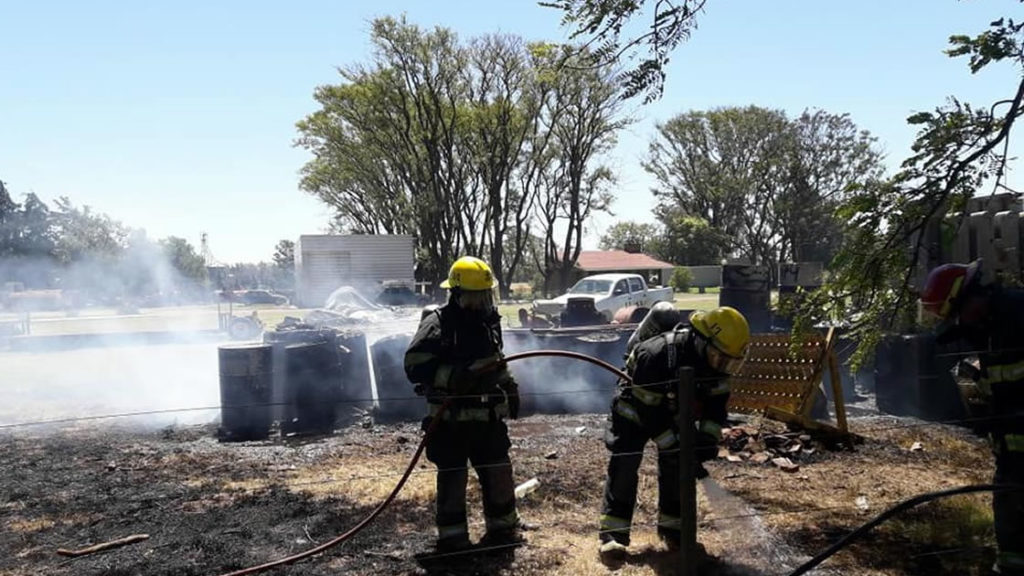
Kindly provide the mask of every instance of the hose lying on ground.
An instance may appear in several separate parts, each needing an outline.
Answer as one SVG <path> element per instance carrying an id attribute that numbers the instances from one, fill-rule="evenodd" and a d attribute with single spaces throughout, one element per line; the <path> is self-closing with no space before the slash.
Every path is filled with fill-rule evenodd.
<path id="1" fill-rule="evenodd" d="M 941 491 L 922 494 L 891 507 L 867 523 L 859 527 L 845 536 L 821 553 L 806 562 L 787 576 L 801 576 L 820 564 L 842 549 L 880 524 L 897 514 L 923 503 L 955 495 L 983 492 L 1010 491 L 1024 491 L 1024 485 L 972 485 Z"/>
<path id="2" fill-rule="evenodd" d="M 220 576 L 247 576 L 302 560 L 325 551 L 351 538 L 372 522 L 392 502 L 408 480 L 425 448 L 427 440 L 439 422 L 450 402 L 445 402 L 427 428 L 419 445 L 404 473 L 388 497 L 367 516 L 352 528 L 331 540 L 306 551 L 260 565 L 224 574 Z M 627 374 L 615 367 L 599 359 L 576 352 L 557 350 L 538 350 L 512 354 L 504 357 L 504 363 L 535 357 L 566 357 L 592 363 L 609 371 L 628 382 L 632 379 Z"/>

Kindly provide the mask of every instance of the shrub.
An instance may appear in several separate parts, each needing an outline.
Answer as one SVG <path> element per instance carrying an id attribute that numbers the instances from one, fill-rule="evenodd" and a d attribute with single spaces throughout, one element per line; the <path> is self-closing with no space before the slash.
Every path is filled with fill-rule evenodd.
<path id="1" fill-rule="evenodd" d="M 676 267 L 673 273 L 670 283 L 674 290 L 678 292 L 687 292 L 689 289 L 693 281 L 693 277 L 692 273 L 688 267 Z"/>

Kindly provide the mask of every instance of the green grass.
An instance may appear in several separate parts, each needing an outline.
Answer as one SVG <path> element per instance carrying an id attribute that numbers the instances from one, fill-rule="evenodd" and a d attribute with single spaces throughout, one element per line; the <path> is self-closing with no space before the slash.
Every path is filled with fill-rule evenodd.
<path id="1" fill-rule="evenodd" d="M 138 314 L 120 314 L 114 309 L 95 308 L 83 310 L 74 316 L 63 312 L 43 312 L 30 314 L 31 335 L 54 335 L 100 333 L 212 330 L 218 329 L 217 305 L 203 305 L 196 306 L 139 309 Z M 303 318 L 310 310 L 276 307 L 269 305 L 235 306 L 232 313 L 236 316 L 249 316 L 255 310 L 267 329 L 272 329 L 287 316 Z M 12 314 L 0 316 L 0 322 L 16 322 L 20 316 Z M 227 313 L 227 307 L 223 306 L 220 311 Z"/>
<path id="2" fill-rule="evenodd" d="M 303 318 L 312 310 L 306 309 L 274 308 L 258 309 L 258 316 L 263 322 L 266 329 L 272 329 L 282 322 L 286 316 Z"/>
<path id="3" fill-rule="evenodd" d="M 706 310 L 710 310 L 718 306 L 719 298 L 718 292 L 702 294 L 690 293 L 676 293 L 674 297 L 674 302 L 677 308 L 683 309 Z"/>
<path id="4" fill-rule="evenodd" d="M 698 294 L 695 290 L 690 293 L 675 293 L 674 298 L 674 303 L 678 309 L 695 310 L 709 310 L 718 306 L 718 291 L 716 287 L 712 293 L 710 288 L 707 294 Z M 530 312 L 532 305 L 531 301 L 515 304 L 502 304 L 498 306 L 498 310 L 503 319 L 503 326 L 516 328 L 521 326 L 518 319 L 518 309 L 523 308 Z"/>
<path id="5" fill-rule="evenodd" d="M 995 539 L 991 498 L 987 496 L 966 495 L 930 503 L 893 518 L 883 531 L 906 541 L 912 546 L 935 550 L 992 545 Z"/>

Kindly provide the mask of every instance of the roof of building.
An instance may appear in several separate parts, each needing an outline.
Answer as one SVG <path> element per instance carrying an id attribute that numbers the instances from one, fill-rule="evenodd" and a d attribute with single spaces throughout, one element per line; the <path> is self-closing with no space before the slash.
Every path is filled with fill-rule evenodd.
<path id="1" fill-rule="evenodd" d="M 614 270 L 618 271 L 627 270 L 648 270 L 674 268 L 673 264 L 661 261 L 642 253 L 632 253 L 621 250 L 610 250 L 608 251 L 580 251 L 576 266 L 582 270 L 590 271 Z"/>

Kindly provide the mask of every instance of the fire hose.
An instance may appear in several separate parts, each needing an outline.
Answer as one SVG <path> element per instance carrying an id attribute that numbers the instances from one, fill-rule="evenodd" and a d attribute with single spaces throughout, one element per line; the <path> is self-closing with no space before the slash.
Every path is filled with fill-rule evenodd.
<path id="1" fill-rule="evenodd" d="M 827 549 L 809 560 L 789 574 L 788 576 L 800 576 L 808 572 L 860 537 L 866 534 L 873 528 L 899 513 L 926 502 L 956 495 L 983 492 L 1018 491 L 1024 491 L 1024 486 L 1018 485 L 1001 485 L 987 484 L 985 485 L 970 485 L 947 490 L 922 494 L 900 503 L 888 509 L 870 521 L 859 527 L 842 538 Z"/>
<path id="2" fill-rule="evenodd" d="M 449 400 L 444 402 L 428 426 L 406 470 L 390 494 L 367 516 L 349 530 L 333 539 L 308 550 L 276 560 L 259 565 L 223 574 L 220 576 L 245 576 L 262 572 L 277 567 L 293 563 L 310 557 L 325 551 L 350 539 L 367 526 L 392 503 L 411 475 L 426 446 L 427 441 L 441 420 L 444 412 L 450 404 Z M 504 357 L 501 364 L 533 357 L 564 357 L 589 362 L 613 373 L 627 382 L 631 381 L 630 377 L 624 372 L 608 363 L 588 355 L 570 351 L 554 350 L 538 350 L 512 354 Z"/>

